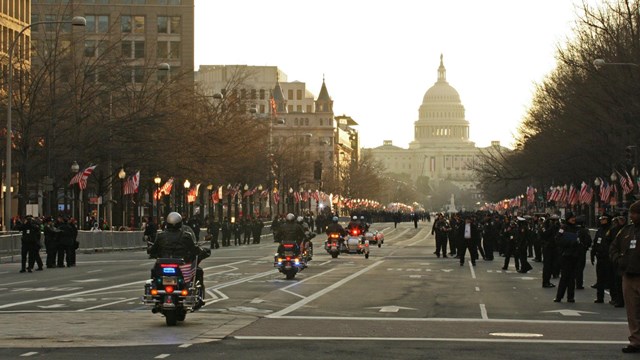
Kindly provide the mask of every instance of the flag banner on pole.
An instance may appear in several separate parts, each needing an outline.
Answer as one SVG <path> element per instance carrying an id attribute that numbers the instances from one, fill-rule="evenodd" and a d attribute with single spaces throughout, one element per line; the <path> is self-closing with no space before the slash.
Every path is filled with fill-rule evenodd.
<path id="1" fill-rule="evenodd" d="M 174 180 L 175 179 L 171 178 L 167 180 L 165 184 L 161 187 L 160 192 L 163 195 L 169 195 L 171 192 L 173 186 Z"/>
<path id="2" fill-rule="evenodd" d="M 89 167 L 88 167 L 82 171 L 78 172 L 71 180 L 69 184 L 70 186 L 74 184 L 78 184 L 79 188 L 82 190 L 86 189 L 87 183 L 87 179 L 92 173 L 96 167 L 98 165 L 94 165 Z"/>
<path id="3" fill-rule="evenodd" d="M 140 177 L 140 172 L 139 170 L 136 174 L 128 178 L 126 182 L 124 184 L 124 195 L 128 195 L 133 194 L 138 192 Z"/>

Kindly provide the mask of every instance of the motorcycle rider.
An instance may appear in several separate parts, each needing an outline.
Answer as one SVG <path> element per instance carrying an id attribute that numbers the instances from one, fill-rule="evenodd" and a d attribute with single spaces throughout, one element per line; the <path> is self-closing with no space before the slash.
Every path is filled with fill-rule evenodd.
<path id="1" fill-rule="evenodd" d="M 285 223 L 281 224 L 278 230 L 275 235 L 276 237 L 276 241 L 280 242 L 278 249 L 279 254 L 283 252 L 283 243 L 285 242 L 289 243 L 294 242 L 297 244 L 298 250 L 301 254 L 303 251 L 303 242 L 305 238 L 305 233 L 303 227 L 295 222 L 296 218 L 294 214 L 290 213 L 285 216 Z"/>
<path id="2" fill-rule="evenodd" d="M 370 224 L 367 223 L 364 216 L 360 216 L 360 222 L 363 229 L 363 232 L 367 232 L 369 230 Z"/>
<path id="3" fill-rule="evenodd" d="M 363 231 L 363 227 L 357 216 L 353 215 L 351 220 L 347 226 L 347 229 L 349 232 L 353 230 L 354 229 L 358 229 L 358 230 L 362 235 Z"/>
<path id="4" fill-rule="evenodd" d="M 183 224 L 182 218 L 180 214 L 176 212 L 172 212 L 167 216 L 166 223 L 167 225 L 165 230 L 157 236 L 156 240 L 149 250 L 150 258 L 183 258 L 186 263 L 192 263 L 197 257 L 198 263 L 202 260 L 210 256 L 210 250 L 199 247 L 196 242 L 196 238 L 192 229 L 188 226 Z M 202 295 L 199 299 L 199 303 L 195 307 L 196 309 L 204 305 L 203 297 L 204 297 L 203 271 L 199 266 L 196 271 L 196 278 L 202 286 Z M 152 278 L 156 277 L 152 269 Z"/>
<path id="5" fill-rule="evenodd" d="M 304 217 L 300 216 L 299 215 L 296 219 L 297 223 L 302 226 L 305 234 L 305 236 L 303 244 L 303 248 L 307 250 L 309 256 L 309 260 L 311 260 L 313 255 L 313 245 L 311 241 L 311 238 L 316 234 L 312 234 L 309 227 L 308 223 L 304 221 Z"/>

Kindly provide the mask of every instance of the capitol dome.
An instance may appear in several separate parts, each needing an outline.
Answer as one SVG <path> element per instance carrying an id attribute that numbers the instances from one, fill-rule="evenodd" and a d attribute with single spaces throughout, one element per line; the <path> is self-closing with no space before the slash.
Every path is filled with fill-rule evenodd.
<path id="1" fill-rule="evenodd" d="M 440 61 L 440 65 L 438 69 L 438 80 L 432 87 L 427 90 L 423 98 L 423 104 L 446 103 L 461 103 L 460 97 L 458 93 L 446 80 L 446 70 L 443 64 L 443 58 L 441 54 Z"/>

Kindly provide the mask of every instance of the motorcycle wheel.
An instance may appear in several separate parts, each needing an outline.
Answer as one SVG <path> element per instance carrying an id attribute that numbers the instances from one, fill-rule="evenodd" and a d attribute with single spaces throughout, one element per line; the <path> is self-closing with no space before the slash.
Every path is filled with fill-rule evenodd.
<path id="1" fill-rule="evenodd" d="M 382 244 L 380 242 L 379 244 L 378 242 L 378 246 L 380 249 Z"/>
<path id="2" fill-rule="evenodd" d="M 295 271 L 290 271 L 286 273 L 286 279 L 289 280 L 293 280 L 295 276 Z"/>
<path id="3" fill-rule="evenodd" d="M 339 254 L 337 252 L 335 253 L 331 253 L 331 257 L 335 259 L 336 258 L 337 258 Z"/>
<path id="4" fill-rule="evenodd" d="M 178 318 L 176 310 L 172 310 L 164 312 L 166 323 L 167 326 L 174 326 L 177 324 Z"/>
<path id="5" fill-rule="evenodd" d="M 182 310 L 184 311 L 180 311 L 178 315 L 177 313 L 177 321 L 184 321 L 186 317 L 186 311 Z"/>
<path id="6" fill-rule="evenodd" d="M 365 255 L 365 259 L 368 259 L 369 257 L 369 253 L 366 253 Z"/>

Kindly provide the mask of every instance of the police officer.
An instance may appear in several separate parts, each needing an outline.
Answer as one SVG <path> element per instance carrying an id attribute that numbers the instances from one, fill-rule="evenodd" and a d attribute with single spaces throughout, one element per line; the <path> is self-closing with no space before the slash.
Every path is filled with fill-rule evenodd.
<path id="1" fill-rule="evenodd" d="M 303 227 L 295 222 L 296 218 L 294 214 L 290 213 L 285 216 L 285 223 L 280 225 L 278 232 L 276 233 L 277 237 L 276 240 L 281 243 L 278 249 L 278 253 L 282 253 L 282 243 L 287 243 L 295 242 L 297 245 L 298 251 L 301 251 L 301 245 L 305 238 L 305 235 Z"/>
<path id="2" fill-rule="evenodd" d="M 640 201 L 636 201 L 629 207 L 629 215 L 632 223 L 622 228 L 615 238 L 610 248 L 610 255 L 613 262 L 617 265 L 619 270 L 622 274 L 622 281 L 623 293 L 629 329 L 630 330 L 629 343 L 626 347 L 622 348 L 622 353 L 640 353 L 640 245 L 638 241 L 640 238 Z"/>
<path id="3" fill-rule="evenodd" d="M 44 240 L 47 257 L 46 258 L 46 264 L 47 268 L 56 268 L 56 257 L 59 245 L 58 240 L 58 236 L 57 234 L 59 231 L 55 226 L 51 217 L 45 219 L 45 223 L 43 228 L 44 236 Z"/>
<path id="4" fill-rule="evenodd" d="M 40 227 L 34 222 L 33 217 L 29 215 L 25 219 L 24 223 L 17 223 L 15 229 L 22 232 L 21 245 L 21 268 L 20 272 L 23 273 L 27 271 L 31 273 L 36 261 L 38 266 L 38 271 L 43 270 L 43 264 L 39 254 L 40 244 L 40 235 L 41 237 Z M 28 268 L 26 268 L 27 262 L 27 256 L 28 258 Z"/>
<path id="5" fill-rule="evenodd" d="M 561 253 L 561 269 L 560 280 L 554 302 L 561 302 L 566 292 L 567 294 L 567 302 L 574 303 L 575 299 L 576 273 L 578 268 L 579 258 L 584 255 L 582 242 L 586 242 L 586 239 L 583 238 L 585 234 L 576 224 L 576 216 L 571 212 L 567 212 L 565 216 L 566 224 L 562 225 L 556 236 L 556 241 Z"/>
<path id="6" fill-rule="evenodd" d="M 176 212 L 172 212 L 167 217 L 167 223 L 166 230 L 159 234 L 155 242 L 149 250 L 149 254 L 151 258 L 182 258 L 185 262 L 190 263 L 198 259 L 198 263 L 202 260 L 210 255 L 210 251 L 199 247 L 194 233 L 190 227 L 183 224 L 181 215 Z M 204 293 L 203 270 L 198 266 L 196 273 L 196 279 L 202 284 L 198 307 L 204 305 Z"/>
<path id="7" fill-rule="evenodd" d="M 528 245 L 531 239 L 531 233 L 527 219 L 523 217 L 517 217 L 517 227 L 515 235 L 515 239 L 517 248 L 517 255 L 520 261 L 520 269 L 517 271 L 521 273 L 526 273 L 532 269 L 532 267 L 528 261 Z"/>
<path id="8" fill-rule="evenodd" d="M 449 230 L 449 226 L 448 222 L 441 213 L 438 213 L 437 217 L 433 224 L 431 234 L 435 236 L 436 249 L 434 253 L 439 259 L 441 252 L 443 257 L 443 258 L 447 258 L 447 234 Z"/>
<path id="9" fill-rule="evenodd" d="M 612 264 L 609 258 L 610 237 L 609 234 L 611 226 L 610 218 L 608 214 L 603 214 L 599 219 L 600 223 L 595 235 L 592 249 L 590 254 L 591 264 L 596 266 L 596 273 L 597 277 L 596 284 L 596 296 L 595 303 L 604 303 L 604 293 L 605 289 L 608 289 L 613 282 Z"/>
<path id="10" fill-rule="evenodd" d="M 543 256 L 542 255 L 543 263 L 542 287 L 547 288 L 555 287 L 555 284 L 551 283 L 551 279 L 557 259 L 557 248 L 555 240 L 557 234 L 560 228 L 558 215 L 552 215 L 544 222 L 541 237 Z"/>

